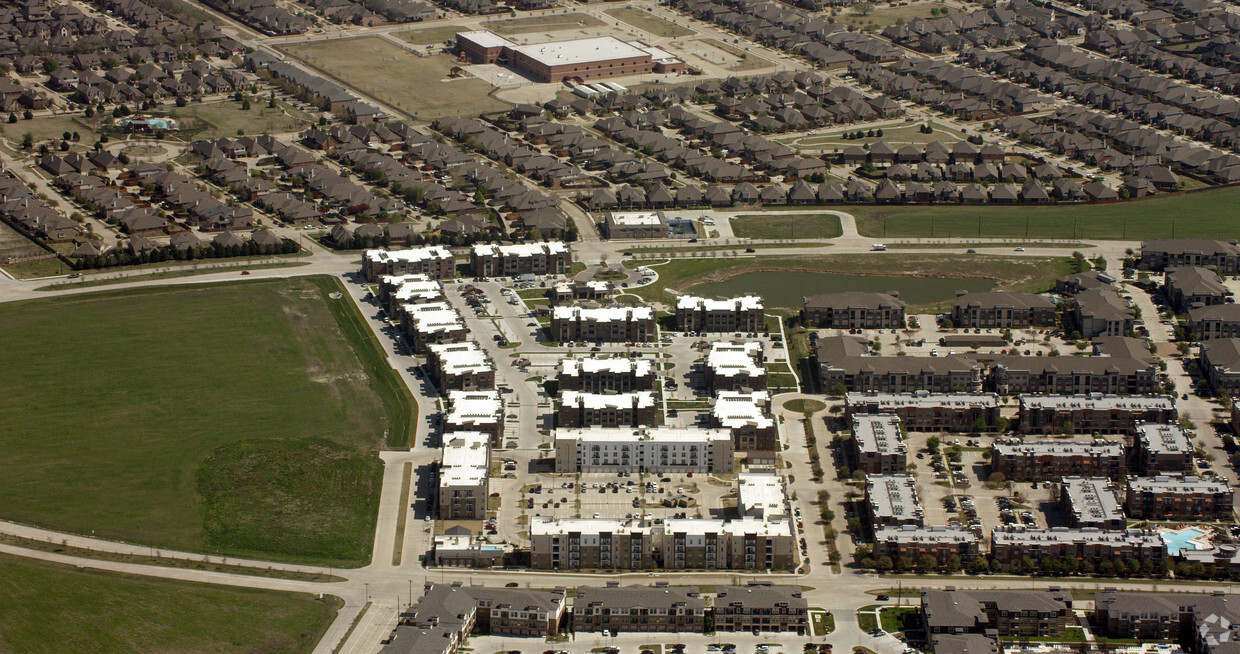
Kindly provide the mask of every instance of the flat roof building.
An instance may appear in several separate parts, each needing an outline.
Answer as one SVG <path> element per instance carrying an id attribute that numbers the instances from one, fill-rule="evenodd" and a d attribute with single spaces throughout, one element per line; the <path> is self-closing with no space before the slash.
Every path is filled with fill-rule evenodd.
<path id="1" fill-rule="evenodd" d="M 795 542 L 790 520 L 765 520 L 747 517 L 736 519 L 669 519 L 658 525 L 632 519 L 619 520 L 599 519 L 566 519 L 535 515 L 530 521 L 531 561 L 534 569 L 701 569 L 774 570 L 791 569 L 795 564 Z"/>
<path id="2" fill-rule="evenodd" d="M 403 275 L 383 275 L 380 279 L 378 298 L 389 314 L 395 315 L 402 304 L 419 304 L 443 301 L 444 297 L 441 283 L 423 274 L 405 274 Z"/>
<path id="3" fill-rule="evenodd" d="M 434 280 L 455 278 L 455 259 L 449 249 L 439 246 L 429 246 L 402 250 L 367 250 L 363 257 L 362 273 L 367 281 L 374 282 L 386 275 L 422 274 Z"/>
<path id="4" fill-rule="evenodd" d="M 621 472 L 677 472 L 732 472 L 734 468 L 734 451 L 731 434 L 727 430 L 713 429 L 658 427 L 644 429 L 593 428 L 557 429 L 553 436 L 556 471 L 564 473 Z"/>
<path id="5" fill-rule="evenodd" d="M 846 418 L 862 414 L 890 414 L 899 417 L 904 428 L 909 431 L 956 432 L 968 432 L 994 428 L 1000 416 L 999 397 L 992 393 L 932 393 L 928 391 L 917 391 L 910 393 L 846 393 Z"/>
<path id="6" fill-rule="evenodd" d="M 725 390 L 732 391 L 761 390 L 767 387 L 767 378 L 764 366 L 764 355 L 762 343 L 751 341 L 742 343 L 713 342 L 703 365 L 706 389 L 712 394 Z"/>
<path id="7" fill-rule="evenodd" d="M 1167 555 L 1166 546 L 1158 531 L 1150 529 L 1105 530 L 1094 528 L 1073 529 L 1061 527 L 1049 529 L 1034 529 L 1018 526 L 995 528 L 992 532 L 991 556 L 1006 571 L 1020 570 L 1026 557 L 1037 563 L 1044 557 L 1066 558 L 1070 557 L 1096 565 L 1106 561 L 1134 559 L 1159 564 Z"/>
<path id="8" fill-rule="evenodd" d="M 773 473 L 743 473 L 738 475 L 737 500 L 737 512 L 739 516 L 770 520 L 778 520 L 790 518 L 784 478 Z"/>
<path id="9" fill-rule="evenodd" d="M 480 520 L 485 518 L 489 494 L 490 435 L 482 432 L 452 432 L 445 434 L 439 474 L 438 503 L 438 513 L 441 520 Z"/>
<path id="10" fill-rule="evenodd" d="M 1156 395 L 1118 395 L 1091 394 L 1087 395 L 1021 395 L 1018 399 L 1020 409 L 1019 430 L 1024 433 L 1060 433 L 1133 434 L 1141 422 L 1163 423 L 1176 421 L 1178 414 L 1174 399 L 1168 396 Z"/>
<path id="11" fill-rule="evenodd" d="M 980 538 L 969 529 L 938 526 L 927 526 L 905 525 L 897 527 L 881 527 L 874 530 L 875 543 L 873 553 L 874 558 L 888 557 L 894 561 L 901 557 L 906 557 L 920 570 L 922 566 L 922 557 L 930 554 L 936 561 L 936 570 L 948 567 L 953 556 L 958 564 L 973 561 L 980 554 Z"/>
<path id="12" fill-rule="evenodd" d="M 1191 472 L 1193 468 L 1193 446 L 1186 432 L 1177 424 L 1141 424 L 1136 428 L 1135 449 L 1135 459 L 1138 468 L 1147 474 L 1153 474 L 1165 472 Z"/>
<path id="13" fill-rule="evenodd" d="M 471 269 L 476 277 L 517 276 L 525 274 L 542 275 L 566 274 L 571 271 L 573 261 L 571 251 L 565 243 L 557 241 L 505 245 L 487 244 L 475 244 L 471 251 Z"/>
<path id="14" fill-rule="evenodd" d="M 1153 520 L 1222 521 L 1232 522 L 1233 518 L 1233 492 L 1225 480 L 1212 478 L 1188 476 L 1181 473 L 1146 477 L 1130 477 L 1127 482 L 1126 506 L 1132 518 Z"/>
<path id="15" fill-rule="evenodd" d="M 766 330 L 764 318 L 764 302 L 760 296 L 751 294 L 732 298 L 711 299 L 688 295 L 681 295 L 676 301 L 676 327 L 679 332 L 762 332 Z"/>
<path id="16" fill-rule="evenodd" d="M 669 238 L 669 223 L 661 211 L 634 211 L 632 212 L 607 212 L 602 224 L 604 237 L 610 239 L 630 239 Z"/>
<path id="17" fill-rule="evenodd" d="M 651 363 L 645 359 L 632 359 L 625 357 L 566 359 L 561 360 L 558 378 L 558 389 L 562 392 L 568 390 L 595 393 L 622 393 L 653 390 L 655 377 Z"/>
<path id="18" fill-rule="evenodd" d="M 455 343 L 464 341 L 468 336 L 469 332 L 460 316 L 451 306 L 444 302 L 435 302 L 426 304 L 403 304 L 400 309 L 401 328 L 411 343 L 414 353 L 425 354 L 429 345 L 439 343 Z"/>
<path id="19" fill-rule="evenodd" d="M 654 393 L 650 391 L 636 391 L 625 393 L 591 393 L 569 390 L 560 393 L 556 424 L 561 429 L 593 426 L 610 427 L 627 427 L 634 428 L 654 425 L 658 423 L 657 409 Z"/>
<path id="20" fill-rule="evenodd" d="M 649 73 L 677 73 L 685 69 L 684 61 L 662 49 L 637 41 L 628 43 L 610 36 L 520 45 L 486 31 L 458 32 L 456 38 L 459 50 L 475 63 L 506 62 L 526 74 L 542 82 L 556 82 L 576 78 L 584 80 Z"/>
<path id="21" fill-rule="evenodd" d="M 427 345 L 427 369 L 439 390 L 470 390 L 491 389 L 495 388 L 495 367 L 485 352 L 474 342 L 469 341 L 461 343 L 435 343 Z"/>
<path id="22" fill-rule="evenodd" d="M 893 415 L 854 415 L 851 420 L 852 430 L 852 452 L 857 465 L 856 469 L 871 474 L 894 474 L 907 472 L 907 448 L 901 433 L 900 419 Z"/>
<path id="23" fill-rule="evenodd" d="M 991 471 L 1003 473 L 1008 480 L 1021 480 L 1030 481 L 1053 480 L 1070 476 L 1092 476 L 1122 479 L 1125 473 L 1125 456 L 1123 443 L 1107 441 L 1094 441 L 1086 443 L 1069 442 L 1057 440 L 1027 440 L 1008 439 L 996 441 L 992 447 Z"/>
<path id="24" fill-rule="evenodd" d="M 470 431 L 478 431 L 491 435 L 492 445 L 499 445 L 503 435 L 504 413 L 504 402 L 498 391 L 489 390 L 466 391 L 462 390 L 450 390 L 447 395 L 448 410 L 445 420 L 445 432 Z"/>
<path id="25" fill-rule="evenodd" d="M 654 311 L 649 307 L 623 307 L 587 308 L 576 306 L 558 306 L 553 308 L 550 328 L 552 339 L 561 342 L 591 341 L 608 342 L 651 342 L 657 338 Z"/>
<path id="26" fill-rule="evenodd" d="M 883 526 L 923 525 L 924 511 L 920 504 L 914 477 L 906 474 L 894 474 L 890 475 L 866 475 L 866 502 L 871 525 L 876 529 Z"/>
<path id="27" fill-rule="evenodd" d="M 1064 477 L 1060 485 L 1060 502 L 1071 519 L 1071 526 L 1078 528 L 1093 527 L 1104 529 L 1123 529 L 1126 525 L 1125 515 L 1117 492 L 1109 479 L 1100 477 Z"/>
<path id="28" fill-rule="evenodd" d="M 770 416 L 770 394 L 765 391 L 742 392 L 736 391 L 720 391 L 717 395 L 712 411 L 712 426 L 729 430 L 733 438 L 735 451 L 744 452 L 773 452 L 779 449 L 779 440 L 776 420 Z"/>

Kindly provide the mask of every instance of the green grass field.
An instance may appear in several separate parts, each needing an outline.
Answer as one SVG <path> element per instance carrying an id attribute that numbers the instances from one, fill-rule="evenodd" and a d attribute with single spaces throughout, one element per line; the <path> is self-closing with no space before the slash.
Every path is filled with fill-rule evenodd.
<path id="1" fill-rule="evenodd" d="M 994 280 L 1002 289 L 1024 292 L 1042 292 L 1054 286 L 1054 278 L 1071 273 L 1073 264 L 1069 258 L 1008 257 L 980 255 L 954 255 L 878 253 L 795 257 L 687 258 L 676 259 L 664 264 L 647 261 L 625 261 L 625 267 L 651 266 L 659 275 L 658 281 L 642 287 L 627 289 L 628 293 L 639 296 L 648 301 L 668 301 L 667 289 L 683 289 L 702 282 L 715 281 L 748 272 L 790 270 L 850 274 L 881 270 L 882 275 L 911 275 L 932 278 L 977 278 Z M 760 295 L 763 289 L 752 289 Z"/>
<path id="2" fill-rule="evenodd" d="M 829 214 L 798 214 L 772 213 L 768 214 L 740 215 L 730 219 L 734 235 L 739 238 L 768 239 L 785 239 L 836 238 L 843 235 L 840 220 L 837 216 Z"/>
<path id="3" fill-rule="evenodd" d="M 1240 214 L 1235 209 L 1240 203 L 1240 186 L 1109 204 L 1060 205 L 1043 207 L 961 206 L 899 206 L 855 205 L 841 209 L 856 216 L 860 234 L 873 237 L 963 238 L 1098 239 L 1141 240 L 1176 237 L 1230 239 L 1240 228 Z"/>
<path id="4" fill-rule="evenodd" d="M 303 45 L 285 46 L 285 50 L 290 54 L 361 92 L 424 120 L 446 115 L 459 115 L 462 107 L 468 107 L 470 115 L 488 113 L 509 109 L 509 105 L 489 95 L 492 88 L 486 81 L 471 77 L 448 80 L 448 72 L 457 64 L 452 56 L 444 55 L 421 57 L 377 37 L 363 37 L 354 39 L 342 39 Z"/>
<path id="5" fill-rule="evenodd" d="M 622 7 L 605 10 L 606 14 L 656 37 L 678 37 L 692 35 L 694 31 L 668 21 L 647 11 L 631 7 Z"/>
<path id="6" fill-rule="evenodd" d="M 701 42 L 740 59 L 737 63 L 728 66 L 728 70 L 737 71 L 756 70 L 774 65 L 768 60 L 730 44 L 712 38 L 702 38 Z"/>
<path id="7" fill-rule="evenodd" d="M 309 115 L 279 100 L 274 108 L 267 108 L 268 99 L 260 95 L 252 98 L 250 110 L 242 110 L 240 103 L 231 100 L 200 104 L 192 103 L 184 107 L 171 109 L 170 115 L 180 122 L 183 131 L 198 138 L 234 137 L 240 134 L 253 135 L 264 133 L 281 133 L 298 131 L 313 123 Z"/>
<path id="8" fill-rule="evenodd" d="M 6 609 L 0 612 L 0 651 L 32 653 L 90 652 L 98 654 L 141 652 L 311 652 L 342 605 L 334 596 L 318 600 L 310 595 L 228 587 L 89 570 L 0 554 L 0 591 L 5 598 Z"/>
<path id="9" fill-rule="evenodd" d="M 456 33 L 460 32 L 469 31 L 470 28 L 457 25 L 449 25 L 396 33 L 393 35 L 415 44 L 441 44 L 450 39 L 454 38 Z"/>
<path id="10" fill-rule="evenodd" d="M 0 483 L 0 517 L 56 529 L 175 549 L 340 566 L 364 565 L 369 559 L 383 466 L 375 453 L 385 439 L 394 444 L 407 443 L 415 408 L 349 299 L 327 297 L 342 288 L 338 279 L 320 277 L 102 292 L 0 305 L 5 330 L 0 335 L 0 369 L 8 370 L 0 403 L 0 452 L 8 465 Z"/>
<path id="11" fill-rule="evenodd" d="M 60 139 L 65 131 L 72 132 L 77 131 L 82 139 L 81 143 L 86 144 L 93 143 L 95 139 L 92 135 L 93 130 L 79 117 L 69 116 L 38 116 L 28 120 L 21 120 L 21 111 L 17 111 L 19 122 L 11 124 L 5 123 L 0 126 L 0 131 L 15 147 L 19 147 L 25 133 L 31 133 L 37 143 L 52 139 Z"/>
<path id="12" fill-rule="evenodd" d="M 503 20 L 489 21 L 482 24 L 481 28 L 508 35 L 575 30 L 587 27 L 593 27 L 605 24 L 591 15 L 579 13 L 569 13 L 567 14 L 553 14 Z"/>

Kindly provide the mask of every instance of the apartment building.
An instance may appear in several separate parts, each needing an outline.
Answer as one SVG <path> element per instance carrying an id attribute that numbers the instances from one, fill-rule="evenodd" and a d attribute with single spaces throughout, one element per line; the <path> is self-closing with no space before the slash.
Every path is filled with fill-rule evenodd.
<path id="1" fill-rule="evenodd" d="M 501 444 L 504 426 L 504 401 L 498 392 L 493 390 L 480 390 L 474 391 L 452 390 L 447 393 L 447 409 L 444 425 L 445 432 L 474 431 L 485 433 L 491 437 L 492 445 L 497 446 Z"/>
<path id="2" fill-rule="evenodd" d="M 741 343 L 716 342 L 712 344 L 703 364 L 703 369 L 706 388 L 713 394 L 723 391 L 763 390 L 767 385 L 767 374 L 764 365 L 764 351 L 761 343 L 752 341 Z"/>
<path id="3" fill-rule="evenodd" d="M 654 393 L 650 391 L 639 391 L 624 393 L 594 393 L 566 390 L 560 393 L 558 409 L 556 415 L 556 426 L 562 429 L 596 426 L 603 427 L 629 427 L 634 428 L 655 425 L 658 421 L 657 410 Z"/>
<path id="4" fill-rule="evenodd" d="M 1074 295 L 1086 290 L 1113 287 L 1117 279 L 1102 271 L 1090 270 L 1057 278 L 1055 292 L 1062 295 Z"/>
<path id="5" fill-rule="evenodd" d="M 1003 473 L 1009 480 L 1035 481 L 1054 480 L 1069 476 L 1103 477 L 1114 479 L 1123 479 L 1126 469 L 1123 443 L 1108 441 L 1094 441 L 1086 443 L 1070 442 L 1058 440 L 1031 440 L 1005 439 L 994 442 L 991 452 L 991 471 Z"/>
<path id="6" fill-rule="evenodd" d="M 1173 397 L 1159 395 L 1141 396 L 1129 396 L 1098 394 L 1082 395 L 1023 395 L 1019 397 L 1019 430 L 1024 433 L 1134 434 L 1139 423 L 1173 423 L 1179 417 Z"/>
<path id="7" fill-rule="evenodd" d="M 872 474 L 894 474 L 906 472 L 908 461 L 907 447 L 902 436 L 900 419 L 894 415 L 854 415 L 851 420 L 852 437 L 849 441 L 857 470 Z"/>
<path id="8" fill-rule="evenodd" d="M 1110 480 L 1104 477 L 1064 477 L 1059 485 L 1059 500 L 1063 509 L 1070 519 L 1073 528 L 1123 529 L 1126 525 L 1125 515 L 1119 496 Z"/>
<path id="9" fill-rule="evenodd" d="M 734 453 L 732 436 L 728 431 L 720 429 L 657 427 L 645 429 L 611 429 L 593 427 L 585 429 L 557 429 L 553 436 L 556 471 L 564 473 L 623 472 L 653 473 L 718 472 L 732 472 L 734 468 Z"/>
<path id="10" fill-rule="evenodd" d="M 603 236 L 608 239 L 624 239 L 669 238 L 670 228 L 668 221 L 662 212 L 656 211 L 642 211 L 638 212 L 606 212 L 604 220 L 600 225 Z"/>
<path id="11" fill-rule="evenodd" d="M 480 432 L 451 432 L 444 434 L 439 476 L 438 499 L 437 505 L 439 518 L 445 520 L 485 520 L 489 493 L 489 472 L 491 435 Z"/>
<path id="12" fill-rule="evenodd" d="M 1142 243 L 1140 258 L 1138 264 L 1141 269 L 1159 271 L 1169 268 L 1185 266 L 1212 266 L 1223 274 L 1235 274 L 1240 268 L 1240 248 L 1235 243 L 1204 239 L 1160 239 Z"/>
<path id="13" fill-rule="evenodd" d="M 921 612 L 927 633 L 931 635 L 992 634 L 1001 637 L 1045 637 L 1064 636 L 1068 626 L 1077 624 L 1069 592 L 1056 590 L 960 590 L 950 586 L 944 589 L 922 589 L 921 594 Z"/>
<path id="14" fill-rule="evenodd" d="M 441 283 L 423 274 L 408 274 L 404 275 L 385 275 L 380 278 L 378 298 L 390 315 L 396 315 L 400 307 L 406 304 L 422 304 L 445 301 Z"/>
<path id="15" fill-rule="evenodd" d="M 1233 595 L 1221 592 L 1207 593 L 1173 593 L 1121 592 L 1108 590 L 1096 594 L 1094 629 L 1099 636 L 1117 639 L 1133 639 L 1143 642 L 1170 642 L 1185 645 L 1187 650 L 1199 654 L 1221 654 L 1225 651 L 1234 649 L 1233 626 L 1240 623 L 1240 610 Z M 1231 645 L 1221 650 L 1216 649 L 1220 644 L 1231 641 Z M 1227 636 L 1219 638 L 1225 632 Z"/>
<path id="16" fill-rule="evenodd" d="M 575 280 L 556 283 L 548 293 L 548 297 L 552 305 L 570 304 L 576 301 L 596 301 L 601 302 L 609 300 L 614 289 L 612 283 L 607 281 L 586 281 Z"/>
<path id="17" fill-rule="evenodd" d="M 426 368 L 439 390 L 480 390 L 493 389 L 495 385 L 495 367 L 485 352 L 473 340 L 460 343 L 434 343 L 426 345 L 427 361 Z"/>
<path id="18" fill-rule="evenodd" d="M 655 564 L 653 545 L 652 528 L 633 520 L 564 519 L 546 516 L 534 516 L 530 518 L 531 564 L 532 569 L 653 569 Z"/>
<path id="19" fill-rule="evenodd" d="M 958 356 L 935 357 L 897 356 L 886 357 L 870 355 L 867 344 L 850 335 L 821 338 L 811 338 L 811 348 L 817 363 L 820 387 L 830 393 L 840 389 L 846 392 L 903 393 L 926 391 L 936 393 L 973 392 L 981 390 L 982 370 L 980 364 Z"/>
<path id="20" fill-rule="evenodd" d="M 629 343 L 654 341 L 656 337 L 654 310 L 649 307 L 622 307 L 588 308 L 576 306 L 557 306 L 552 309 L 550 332 L 552 338 L 560 342 L 592 341 Z"/>
<path id="21" fill-rule="evenodd" d="M 772 521 L 784 520 L 790 517 L 785 483 L 783 477 L 773 472 L 771 473 L 743 473 L 738 475 L 737 496 L 737 515 L 741 517 L 750 517 Z"/>
<path id="22" fill-rule="evenodd" d="M 1223 304 L 1232 293 L 1222 283 L 1215 271 L 1207 268 L 1191 266 L 1168 269 L 1165 275 L 1165 282 L 1162 290 L 1172 307 L 1181 312 L 1196 308 Z"/>
<path id="23" fill-rule="evenodd" d="M 1214 393 L 1226 393 L 1234 397 L 1240 394 L 1240 338 L 1221 338 L 1205 341 L 1199 347 L 1199 365 Z"/>
<path id="24" fill-rule="evenodd" d="M 765 391 L 742 392 L 736 391 L 721 391 L 717 394 L 711 415 L 712 426 L 728 430 L 732 435 L 735 452 L 776 452 L 779 448 L 779 438 L 776 420 L 770 416 L 770 395 Z"/>
<path id="25" fill-rule="evenodd" d="M 1136 467 L 1147 475 L 1168 472 L 1191 472 L 1193 468 L 1193 446 L 1186 432 L 1177 424 L 1142 424 L 1137 427 L 1134 442 L 1134 456 Z"/>
<path id="26" fill-rule="evenodd" d="M 1086 290 L 1077 294 L 1068 302 L 1067 311 L 1068 322 L 1085 338 L 1092 338 L 1102 336 L 1127 336 L 1133 332 L 1136 312 L 1118 293 L 1114 288 L 1107 287 Z"/>
<path id="27" fill-rule="evenodd" d="M 426 304 L 403 304 L 400 309 L 402 330 L 410 342 L 414 352 L 418 354 L 426 354 L 428 346 L 435 343 L 455 343 L 465 341 L 468 337 L 469 331 L 457 312 L 444 302 L 435 302 Z"/>
<path id="28" fill-rule="evenodd" d="M 1125 530 L 1105 530 L 1094 528 L 1070 528 L 1034 529 L 1018 526 L 999 527 L 992 531 L 991 557 L 1005 570 L 1018 570 L 1027 557 L 1037 564 L 1044 557 L 1066 558 L 1070 557 L 1096 565 L 1105 561 L 1122 560 L 1148 560 L 1157 566 L 1167 555 L 1166 544 L 1156 530 L 1129 529 Z"/>
<path id="29" fill-rule="evenodd" d="M 792 570 L 795 566 L 795 537 L 790 520 L 769 520 L 747 517 L 734 519 L 668 519 L 656 532 L 656 556 L 664 569 Z"/>
<path id="30" fill-rule="evenodd" d="M 1240 305 L 1232 303 L 1225 303 L 1188 309 L 1188 320 L 1187 325 L 1190 338 L 1203 341 L 1212 339 L 1235 338 L 1240 337 Z"/>
<path id="31" fill-rule="evenodd" d="M 888 557 L 894 561 L 901 557 L 907 557 L 915 566 L 920 567 L 922 557 L 928 555 L 934 557 L 938 568 L 946 567 L 954 556 L 957 563 L 967 563 L 975 559 L 980 554 L 980 538 L 969 529 L 939 526 L 927 526 L 905 525 L 897 527 L 881 527 L 874 530 L 874 558 Z"/>
<path id="32" fill-rule="evenodd" d="M 626 393 L 654 390 L 655 375 L 650 361 L 643 359 L 634 359 L 619 357 L 606 358 L 563 359 L 560 364 L 557 378 L 559 391 L 578 391 L 588 393 Z"/>
<path id="33" fill-rule="evenodd" d="M 1087 357 L 1065 356 L 1023 356 L 997 355 L 992 358 L 989 383 L 990 390 L 1001 394 L 1030 393 L 1078 395 L 1099 394 L 1154 394 L 1160 368 L 1153 359 L 1121 356 L 1091 356 Z"/>
<path id="34" fill-rule="evenodd" d="M 709 299 L 685 294 L 678 297 L 676 305 L 676 330 L 683 332 L 762 332 L 766 330 L 764 318 L 764 304 L 761 296 L 751 295 L 720 299 Z"/>
<path id="35" fill-rule="evenodd" d="M 905 326 L 906 306 L 895 293 L 843 292 L 803 297 L 802 317 L 806 325 L 817 327 L 840 329 L 858 329 L 901 328 Z"/>
<path id="36" fill-rule="evenodd" d="M 905 474 L 878 475 L 872 474 L 866 477 L 865 501 L 870 525 L 875 529 L 884 526 L 902 526 L 906 525 L 923 526 L 924 514 L 916 489 L 915 477 Z"/>
<path id="37" fill-rule="evenodd" d="M 704 633 L 707 604 L 696 586 L 671 586 L 664 581 L 653 586 L 636 586 L 620 587 L 618 582 L 608 582 L 606 587 L 579 587 L 572 613 L 572 629 L 578 633 L 638 632 L 689 633 Z"/>
<path id="38" fill-rule="evenodd" d="M 432 550 L 427 557 L 435 566 L 446 567 L 486 568 L 502 565 L 504 553 L 502 547 L 479 540 L 471 532 L 461 534 L 446 534 L 434 536 L 432 543 Z"/>
<path id="39" fill-rule="evenodd" d="M 427 583 L 418 602 L 401 613 L 396 627 L 385 642 L 382 654 L 452 654 L 470 634 L 541 638 L 558 635 L 566 624 L 566 592 L 561 587 L 551 591 L 471 586 Z"/>
<path id="40" fill-rule="evenodd" d="M 1135 519 L 1205 521 L 1233 521 L 1233 491 L 1225 480 L 1215 478 L 1188 476 L 1181 473 L 1144 477 L 1130 477 L 1127 482 L 1127 491 L 1125 507 L 1130 517 Z"/>
<path id="41" fill-rule="evenodd" d="M 1001 291 L 987 291 L 972 293 L 959 293 L 953 303 L 952 320 L 955 327 L 974 328 L 1021 328 L 1035 326 L 1054 325 L 1056 318 L 1056 302 L 1039 295 Z"/>
<path id="42" fill-rule="evenodd" d="M 537 275 L 568 274 L 572 269 L 573 259 L 569 248 L 564 242 L 545 242 L 509 245 L 475 244 L 471 252 L 471 270 L 475 277 L 517 276 L 526 274 Z"/>
<path id="43" fill-rule="evenodd" d="M 803 635 L 808 627 L 808 602 L 804 599 L 800 586 L 775 585 L 767 583 L 752 582 L 743 586 L 718 586 L 716 593 L 713 616 L 716 632 L 787 632 Z"/>
<path id="44" fill-rule="evenodd" d="M 456 263 L 452 253 L 446 248 L 438 246 L 425 247 L 401 250 L 367 250 L 363 256 L 362 273 L 367 282 L 374 282 L 385 276 L 396 276 L 414 274 L 424 275 L 432 280 L 451 279 L 455 277 Z"/>
<path id="45" fill-rule="evenodd" d="M 978 431 L 981 425 L 988 429 L 997 424 L 1000 414 L 999 397 L 992 393 L 933 393 L 926 391 L 917 391 L 909 393 L 847 393 L 845 397 L 846 405 L 845 417 L 850 419 L 857 415 L 890 414 L 899 418 L 904 429 L 911 431 L 949 432 L 963 432 Z"/>

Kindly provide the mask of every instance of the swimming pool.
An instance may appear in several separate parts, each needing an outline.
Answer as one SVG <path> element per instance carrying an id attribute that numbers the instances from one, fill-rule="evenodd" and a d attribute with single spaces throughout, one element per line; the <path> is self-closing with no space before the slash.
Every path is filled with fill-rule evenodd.
<path id="1" fill-rule="evenodd" d="M 1203 549 L 1208 549 L 1208 546 L 1194 539 L 1200 538 L 1208 533 L 1203 530 L 1194 528 L 1187 528 L 1176 531 L 1161 531 L 1161 537 L 1166 544 L 1168 553 L 1173 556 L 1178 555 L 1182 549 L 1196 550 Z"/>

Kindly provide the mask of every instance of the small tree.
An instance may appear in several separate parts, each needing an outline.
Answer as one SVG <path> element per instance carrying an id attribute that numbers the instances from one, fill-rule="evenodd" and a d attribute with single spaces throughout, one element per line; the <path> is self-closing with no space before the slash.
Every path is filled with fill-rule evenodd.
<path id="1" fill-rule="evenodd" d="M 862 2 L 858 2 L 852 5 L 852 11 L 860 16 L 867 16 L 874 10 L 874 4 L 867 0 L 863 0 Z"/>

